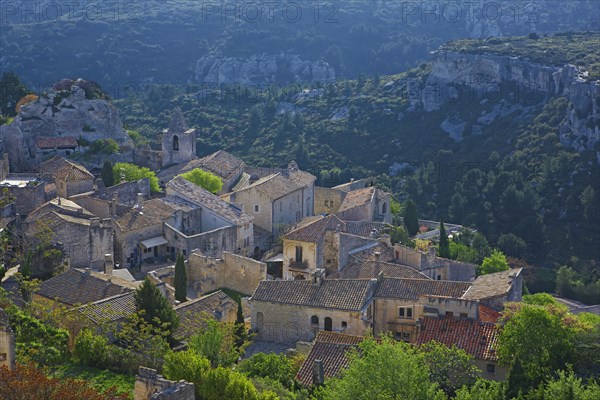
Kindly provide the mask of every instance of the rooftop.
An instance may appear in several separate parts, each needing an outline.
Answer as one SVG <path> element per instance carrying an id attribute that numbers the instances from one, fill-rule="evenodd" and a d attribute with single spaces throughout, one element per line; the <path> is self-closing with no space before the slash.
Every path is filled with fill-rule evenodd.
<path id="1" fill-rule="evenodd" d="M 282 237 L 286 240 L 292 240 L 305 242 L 316 243 L 322 238 L 326 231 L 331 231 L 338 230 L 343 233 L 369 238 L 370 237 L 380 237 L 386 227 L 381 223 L 374 223 L 366 221 L 345 221 L 333 214 L 325 216 L 318 216 L 306 218 L 296 228 Z"/>
<path id="2" fill-rule="evenodd" d="M 78 147 L 78 143 L 76 138 L 71 136 L 66 136 L 64 137 L 40 137 L 36 138 L 36 146 L 40 149 L 70 148 L 74 148 Z"/>
<path id="3" fill-rule="evenodd" d="M 203 328 L 203 318 L 210 317 L 220 321 L 226 312 L 237 312 L 237 302 L 220 290 L 210 294 L 206 295 L 197 299 L 185 302 L 175 307 L 176 312 L 180 318 L 180 323 L 174 335 L 175 338 L 181 339 L 189 337 Z"/>
<path id="4" fill-rule="evenodd" d="M 433 341 L 441 343 L 447 346 L 455 345 L 477 359 L 491 361 L 497 361 L 498 357 L 496 353 L 498 335 L 499 331 L 494 323 L 486 323 L 469 319 L 459 319 L 452 317 L 443 318 L 423 317 L 421 324 L 421 329 L 417 338 L 417 345 L 421 345 Z"/>
<path id="5" fill-rule="evenodd" d="M 347 280 L 342 279 L 338 280 L 323 280 L 320 285 L 309 281 L 261 281 L 252 297 L 252 301 L 259 301 L 320 308 L 331 308 L 343 310 L 360 311 L 370 299 L 371 293 L 371 280 L 367 279 L 359 279 Z"/>
<path id="6" fill-rule="evenodd" d="M 94 175 L 89 172 L 85 167 L 73 161 L 57 156 L 56 156 L 42 163 L 40 167 L 40 171 L 51 174 L 54 178 L 62 180 L 71 181 L 94 179 Z"/>
<path id="7" fill-rule="evenodd" d="M 368 187 L 361 189 L 355 190 L 348 192 L 338 211 L 339 212 L 345 211 L 370 203 L 374 197 L 375 193 L 378 190 L 374 187 Z"/>
<path id="8" fill-rule="evenodd" d="M 393 278 L 389 277 L 384 277 L 381 281 L 377 288 L 376 297 L 403 299 L 412 299 L 417 300 L 420 295 L 445 296 L 456 298 L 461 298 L 471 285 L 471 283 L 465 282 L 444 281 L 421 279 Z"/>
<path id="9" fill-rule="evenodd" d="M 425 279 L 430 281 L 430 278 L 413 268 L 404 265 L 385 262 L 371 261 L 366 261 L 364 262 L 357 262 L 349 264 L 340 271 L 338 271 L 328 276 L 328 279 L 367 279 L 376 278 L 381 272 L 385 277 L 400 278 Z"/>
<path id="10" fill-rule="evenodd" d="M 355 347 L 366 338 L 363 337 L 324 331 L 319 331 L 312 348 L 302 365 L 295 378 L 304 386 L 312 386 L 313 382 L 313 368 L 315 360 L 320 360 L 323 362 L 324 376 L 327 378 L 335 377 L 344 369 L 348 366 L 348 361 L 347 352 Z"/>
<path id="11" fill-rule="evenodd" d="M 505 295 L 511 290 L 514 278 L 518 277 L 523 269 L 510 269 L 505 271 L 478 276 L 472 284 L 471 288 L 464 294 L 464 298 L 472 300 L 480 300 Z"/>
<path id="12" fill-rule="evenodd" d="M 128 292 L 126 293 L 120 294 L 88 304 L 79 308 L 78 311 L 87 317 L 95 323 L 100 324 L 108 322 L 113 322 L 127 317 L 136 312 L 136 308 L 134 296 L 134 292 Z"/>
<path id="13" fill-rule="evenodd" d="M 243 212 L 243 211 L 197 185 L 188 181 L 181 177 L 177 177 L 167 183 L 167 194 L 182 197 L 186 200 L 196 204 L 207 209 L 233 224 L 237 226 L 252 223 L 253 217 Z"/>
<path id="14" fill-rule="evenodd" d="M 238 190 L 239 191 L 254 189 L 260 191 L 273 200 L 278 199 L 290 193 L 307 187 L 314 183 L 317 178 L 310 173 L 295 169 L 290 170 L 284 170 L 279 172 L 273 173 L 261 178 L 245 187 Z"/>
<path id="15" fill-rule="evenodd" d="M 61 302 L 69 305 L 86 304 L 128 292 L 130 289 L 96 277 L 89 273 L 78 269 L 70 269 L 65 272 L 41 283 L 39 289 L 35 294 L 52 300 L 56 299 Z"/>
<path id="16" fill-rule="evenodd" d="M 141 210 L 137 208 L 132 209 L 122 215 L 115 218 L 115 222 L 122 232 L 127 232 L 134 231 L 140 229 L 159 224 L 171 217 L 175 209 L 171 207 L 161 199 L 154 199 L 143 202 Z"/>

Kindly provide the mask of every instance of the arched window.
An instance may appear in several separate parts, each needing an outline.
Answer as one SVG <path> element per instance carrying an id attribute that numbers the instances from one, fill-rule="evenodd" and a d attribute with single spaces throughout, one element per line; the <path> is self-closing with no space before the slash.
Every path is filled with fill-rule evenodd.
<path id="1" fill-rule="evenodd" d="M 318 326 L 319 324 L 319 320 L 318 316 L 314 315 L 311 318 L 311 325 L 315 325 Z"/>
<path id="2" fill-rule="evenodd" d="M 179 139 L 177 135 L 174 135 L 173 138 L 173 149 L 174 151 L 178 151 L 179 149 Z"/>
<path id="3" fill-rule="evenodd" d="M 382 208 L 382 214 L 386 214 L 387 212 L 387 203 L 383 203 Z"/>
<path id="4" fill-rule="evenodd" d="M 327 331 L 332 331 L 332 319 L 330 317 L 326 317 L 324 321 L 324 330 Z"/>

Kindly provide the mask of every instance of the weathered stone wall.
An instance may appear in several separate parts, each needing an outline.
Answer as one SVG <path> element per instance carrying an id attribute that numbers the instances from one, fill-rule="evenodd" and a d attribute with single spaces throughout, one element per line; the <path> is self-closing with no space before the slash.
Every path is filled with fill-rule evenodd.
<path id="1" fill-rule="evenodd" d="M 158 220 L 156 224 L 142 229 L 128 232 L 121 232 L 119 228 L 114 223 L 115 233 L 115 262 L 118 262 L 122 268 L 129 268 L 137 264 L 141 255 L 139 252 L 138 245 L 141 241 L 163 235 L 163 223 Z"/>
<path id="2" fill-rule="evenodd" d="M 68 198 L 79 194 L 91 192 L 93 191 L 93 179 L 84 179 L 86 180 L 70 181 L 58 180 L 55 182 L 57 190 L 57 195 L 61 197 Z"/>
<path id="3" fill-rule="evenodd" d="M 341 190 L 329 188 L 315 186 L 314 194 L 315 196 L 314 205 L 314 209 L 315 215 L 326 214 L 332 214 L 336 213 L 344 199 L 347 193 Z"/>
<path id="4" fill-rule="evenodd" d="M 354 207 L 350 209 L 340 212 L 337 214 L 342 220 L 351 221 L 368 221 L 373 222 L 375 213 L 375 202 L 369 202 L 369 203 Z"/>
<path id="5" fill-rule="evenodd" d="M 188 236 L 175 229 L 169 224 L 165 224 L 164 235 L 165 239 L 169 242 L 169 246 L 174 247 L 183 252 L 187 258 L 194 250 L 198 249 L 204 254 L 214 257 L 220 257 L 223 251 L 237 251 L 237 228 L 233 226 L 225 227 L 202 233 L 195 235 Z"/>
<path id="6" fill-rule="evenodd" d="M 198 252 L 194 252 L 190 254 L 186 267 L 189 284 L 196 287 L 202 294 L 210 292 L 220 288 L 225 288 L 246 294 L 252 294 L 255 290 L 259 283 L 267 278 L 267 264 L 228 252 L 222 252 L 222 258 L 217 259 L 206 256 Z"/>
<path id="7" fill-rule="evenodd" d="M 322 259 L 319 255 L 316 243 L 304 242 L 289 240 L 283 240 L 283 278 L 291 280 L 294 279 L 294 272 L 290 272 L 290 266 L 295 269 L 300 269 L 303 267 L 312 271 L 320 267 Z M 296 260 L 296 247 L 298 246 L 302 247 L 302 260 Z"/>
<path id="8" fill-rule="evenodd" d="M 427 253 L 416 250 L 397 243 L 394 247 L 395 258 L 398 263 L 409 266 L 418 270 L 433 279 L 438 280 L 445 280 L 471 282 L 475 277 L 477 265 L 469 263 L 441 258 L 436 256 L 435 250 Z"/>
<path id="9" fill-rule="evenodd" d="M 138 181 L 128 182 L 124 182 L 120 184 L 104 188 L 93 196 L 105 200 L 111 201 L 116 194 L 118 199 L 118 204 L 132 206 L 136 204 L 138 199 L 138 193 L 142 193 L 146 200 L 150 198 L 151 194 L 149 179 L 146 178 Z"/>
<path id="10" fill-rule="evenodd" d="M 134 395 L 134 400 L 195 400 L 195 388 L 194 384 L 183 381 L 176 382 L 165 379 L 163 376 L 158 374 L 156 370 L 144 367 L 140 367 L 136 376 Z"/>
<path id="11" fill-rule="evenodd" d="M 274 303 L 258 302 L 250 300 L 252 311 L 252 329 L 257 331 L 257 337 L 261 340 L 272 342 L 292 344 L 299 340 L 312 342 L 318 330 L 324 330 L 325 318 L 331 318 L 333 331 L 354 335 L 365 336 L 370 332 L 371 321 L 366 319 L 366 313 L 329 309 L 325 309 Z M 311 316 L 317 316 L 319 320 L 318 326 L 311 324 Z M 343 322 L 347 323 L 346 329 L 341 326 Z"/>
<path id="12" fill-rule="evenodd" d="M 336 233 L 337 237 L 338 255 L 338 269 L 340 270 L 348 264 L 350 255 L 349 256 L 349 252 L 358 248 L 371 244 L 377 243 L 377 240 L 366 238 L 339 232 L 341 233 Z"/>
<path id="13" fill-rule="evenodd" d="M 15 198 L 16 212 L 21 215 L 27 215 L 46 201 L 45 195 L 44 184 L 40 182 L 35 185 L 28 185 L 24 187 L 8 187 L 10 195 Z"/>
<path id="14" fill-rule="evenodd" d="M 241 204 L 245 213 L 254 216 L 253 224 L 270 232 L 273 232 L 272 219 L 272 204 L 269 196 L 253 188 L 234 193 L 230 197 L 229 202 Z M 255 211 L 255 205 L 258 205 L 258 212 Z"/>

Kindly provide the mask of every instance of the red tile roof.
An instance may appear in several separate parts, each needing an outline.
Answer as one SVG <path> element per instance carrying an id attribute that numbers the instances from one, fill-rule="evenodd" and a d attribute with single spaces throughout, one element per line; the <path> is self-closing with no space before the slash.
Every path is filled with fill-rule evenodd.
<path id="1" fill-rule="evenodd" d="M 496 350 L 499 331 L 495 324 L 482 322 L 469 319 L 459 319 L 452 317 L 443 318 L 423 317 L 421 325 L 421 329 L 417 338 L 417 345 L 421 345 L 433 341 L 439 342 L 449 347 L 453 345 L 463 350 L 477 359 L 489 361 L 498 361 Z"/>
<path id="2" fill-rule="evenodd" d="M 412 299 L 416 300 L 422 295 L 445 296 L 455 298 L 461 298 L 472 283 L 466 282 L 444 281 L 421 279 L 398 278 L 384 277 L 378 286 L 376 292 L 376 297 L 403 299 Z"/>
<path id="3" fill-rule="evenodd" d="M 302 384 L 307 387 L 313 385 L 313 366 L 315 360 L 321 360 L 323 363 L 324 374 L 326 378 L 333 377 L 348 366 L 348 361 L 347 352 L 355 347 L 366 338 L 363 337 L 325 331 L 319 331 L 314 344 L 310 352 L 301 367 L 295 378 Z"/>
<path id="4" fill-rule="evenodd" d="M 481 322 L 496 323 L 497 323 L 500 317 L 500 313 L 493 309 L 489 307 L 482 304 L 479 304 L 478 308 L 479 314 L 479 319 Z"/>
<path id="5" fill-rule="evenodd" d="M 68 136 L 64 137 L 38 137 L 36 140 L 36 146 L 40 149 L 68 148 L 76 148 L 78 145 L 77 139 L 75 137 Z"/>

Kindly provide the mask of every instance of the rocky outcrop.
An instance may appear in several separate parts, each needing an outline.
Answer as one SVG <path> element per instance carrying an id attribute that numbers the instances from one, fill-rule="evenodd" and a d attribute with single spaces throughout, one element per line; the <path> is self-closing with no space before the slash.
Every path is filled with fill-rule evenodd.
<path id="1" fill-rule="evenodd" d="M 336 77 L 335 70 L 326 62 L 322 60 L 316 61 L 301 60 L 299 56 L 282 53 L 278 56 L 265 54 L 257 55 L 245 60 L 234 58 L 207 56 L 197 61 L 195 72 L 197 81 L 209 84 L 239 84 L 253 86 L 264 86 L 272 84 L 293 83 L 332 82 Z"/>
<path id="2" fill-rule="evenodd" d="M 430 112 L 438 109 L 446 103 L 461 98 L 479 102 L 483 99 L 509 98 L 510 103 L 528 105 L 537 98 L 532 93 L 541 93 L 547 96 L 563 96 L 569 99 L 568 111 L 560 130 L 561 143 L 580 151 L 593 148 L 600 140 L 600 81 L 591 81 L 587 79 L 587 72 L 580 68 L 572 65 L 566 65 L 562 67 L 549 66 L 532 63 L 524 59 L 485 53 L 479 54 L 448 52 L 439 51 L 435 54 L 432 63 L 432 70 L 419 96 L 411 96 L 412 105 L 421 104 L 425 110 Z"/>
<path id="3" fill-rule="evenodd" d="M 113 104 L 98 88 L 89 82 L 81 80 L 74 81 L 68 80 L 58 82 L 48 93 L 41 95 L 39 99 L 22 107 L 19 113 L 11 124 L 0 126 L 1 151 L 10 153 L 11 170 L 17 172 L 35 168 L 40 161 L 35 144 L 37 137 L 69 137 L 82 138 L 90 142 L 101 139 L 112 138 L 120 145 L 130 145 L 131 141 L 123 127 L 117 111 Z"/>

